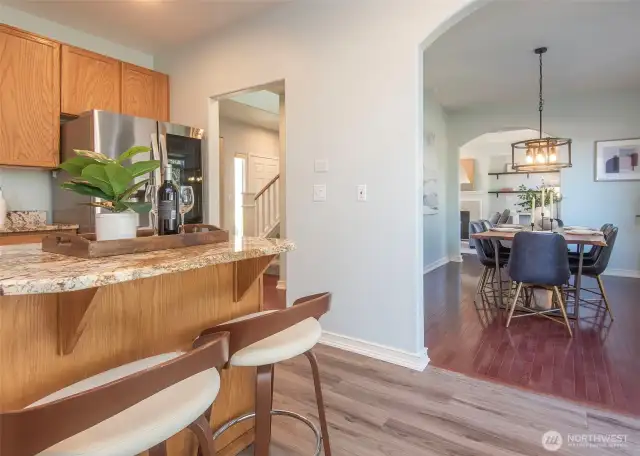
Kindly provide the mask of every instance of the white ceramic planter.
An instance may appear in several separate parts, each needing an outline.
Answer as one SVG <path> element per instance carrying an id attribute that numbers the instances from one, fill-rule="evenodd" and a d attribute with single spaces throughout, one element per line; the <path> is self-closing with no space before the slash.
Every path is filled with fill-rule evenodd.
<path id="1" fill-rule="evenodd" d="M 114 213 L 105 212 L 96 214 L 96 237 L 98 241 L 123 239 L 136 238 L 138 222 L 138 214 L 127 210 L 126 212 Z"/>

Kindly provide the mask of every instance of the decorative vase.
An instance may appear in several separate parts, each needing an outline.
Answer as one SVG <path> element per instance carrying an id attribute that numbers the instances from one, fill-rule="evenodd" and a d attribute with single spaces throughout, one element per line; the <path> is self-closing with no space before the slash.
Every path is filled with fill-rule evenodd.
<path id="1" fill-rule="evenodd" d="M 115 213 L 105 212 L 96 214 L 96 239 L 100 241 L 135 238 L 137 236 L 138 214 L 131 211 Z"/>
<path id="2" fill-rule="evenodd" d="M 558 228 L 558 224 L 556 220 L 550 221 L 552 220 L 548 217 L 548 213 L 545 213 L 544 224 L 542 218 L 542 207 L 536 207 L 534 211 L 535 223 L 536 227 L 542 230 L 554 230 Z"/>

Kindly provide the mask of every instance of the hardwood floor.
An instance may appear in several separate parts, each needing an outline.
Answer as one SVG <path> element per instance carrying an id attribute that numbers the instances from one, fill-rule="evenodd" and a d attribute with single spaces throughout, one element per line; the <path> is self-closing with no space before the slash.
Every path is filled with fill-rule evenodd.
<path id="1" fill-rule="evenodd" d="M 640 389 L 637 384 L 640 373 L 640 279 L 605 277 L 604 281 L 615 320 L 611 321 L 602 307 L 588 309 L 582 306 L 580 324 L 573 323 L 575 337 L 571 340 L 563 326 L 543 318 L 531 317 L 514 320 L 509 329 L 505 328 L 505 312 L 489 311 L 480 299 L 477 305 L 473 302 L 481 267 L 474 255 L 464 255 L 464 263 L 450 263 L 426 275 L 424 279 L 425 313 L 425 341 L 432 365 L 488 380 L 513 385 L 537 392 L 549 394 L 625 413 L 640 415 Z M 586 278 L 584 287 L 597 288 L 594 280 Z"/>
<path id="2" fill-rule="evenodd" d="M 431 366 L 421 373 L 328 347 L 319 346 L 316 351 L 320 365 L 334 456 L 425 456 L 446 455 L 467 456 L 550 455 L 541 445 L 544 432 L 555 430 L 561 434 L 565 443 L 556 455 L 615 456 L 640 454 L 640 420 L 630 417 L 587 407 L 582 405 L 468 377 Z M 309 365 L 304 357 L 298 357 L 276 367 L 274 405 L 308 415 L 317 423 L 317 415 Z M 302 423 L 278 417 L 274 419 L 272 456 L 309 456 L 313 454 L 313 435 Z M 625 446 L 618 448 L 589 448 L 569 446 L 568 438 L 569 434 L 609 435 L 613 433 L 625 436 Z M 251 456 L 253 452 L 249 449 L 241 455 Z"/>

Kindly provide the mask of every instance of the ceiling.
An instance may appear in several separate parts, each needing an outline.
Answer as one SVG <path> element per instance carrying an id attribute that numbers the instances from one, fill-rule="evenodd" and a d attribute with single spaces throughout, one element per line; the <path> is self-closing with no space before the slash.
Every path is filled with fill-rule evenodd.
<path id="1" fill-rule="evenodd" d="M 135 49 L 153 54 L 188 43 L 267 9 L 292 0 L 109 0 L 0 0 L 4 4 L 26 12 L 109 40 Z"/>
<path id="2" fill-rule="evenodd" d="M 538 58 L 532 51 L 537 47 L 546 46 L 550 49 L 544 57 L 544 90 L 546 99 L 551 95 L 572 92 L 576 93 L 597 90 L 619 90 L 640 88 L 640 0 L 623 1 L 525 0 L 515 1 L 493 0 L 454 26 L 439 38 L 425 51 L 424 62 L 425 88 L 433 90 L 436 99 L 448 110 L 454 110 L 482 103 L 529 100 L 536 106 L 538 86 Z"/>
<path id="3" fill-rule="evenodd" d="M 264 110 L 236 101 L 230 99 L 220 100 L 219 106 L 220 118 L 234 121 L 274 131 L 279 131 L 279 115 L 269 111 Z"/>

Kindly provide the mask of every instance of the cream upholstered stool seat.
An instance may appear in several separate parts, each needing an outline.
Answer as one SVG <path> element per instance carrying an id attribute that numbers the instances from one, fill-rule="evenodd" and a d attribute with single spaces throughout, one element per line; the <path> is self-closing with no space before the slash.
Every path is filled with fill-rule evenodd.
<path id="1" fill-rule="evenodd" d="M 217 368 L 210 368 L 171 386 L 155 394 L 131 407 L 92 427 L 70 437 L 39 453 L 43 456 L 95 456 L 136 455 L 166 440 L 186 428 L 207 410 L 215 400 L 220 388 L 220 376 Z M 183 353 L 173 352 L 144 359 L 109 370 L 62 389 L 38 401 L 27 408 L 50 403 L 103 385 L 174 359 Z"/>
<path id="2" fill-rule="evenodd" d="M 331 455 L 327 425 L 321 389 L 318 365 L 312 350 L 321 338 L 322 328 L 317 319 L 329 310 L 331 296 L 328 292 L 298 299 L 291 307 L 285 310 L 259 312 L 228 321 L 203 332 L 202 336 L 215 332 L 223 331 L 230 333 L 230 354 L 229 365 L 236 367 L 257 367 L 256 388 L 256 412 L 242 415 L 222 425 L 214 434 L 214 441 L 232 426 L 255 417 L 255 429 L 254 456 L 268 456 L 271 433 L 271 415 L 282 415 L 298 419 L 307 425 L 316 435 L 316 447 L 314 455 L 319 455 L 324 445 L 325 456 Z M 308 358 L 311 364 L 319 416 L 321 431 L 307 418 L 291 411 L 272 409 L 274 365 L 303 354 Z"/>
<path id="3" fill-rule="evenodd" d="M 150 449 L 150 456 L 166 455 L 164 441 L 188 427 L 196 434 L 202 455 L 215 456 L 212 432 L 204 415 L 210 408 L 220 389 L 220 375 L 218 369 L 228 361 L 228 334 L 212 334 L 197 347 L 187 352 L 173 352 L 146 358 L 111 369 L 66 387 L 20 410 L 0 413 L 0 454 L 15 456 L 134 456 Z"/>
<path id="4" fill-rule="evenodd" d="M 317 344 L 322 334 L 321 324 L 314 318 L 310 317 L 292 326 L 267 337 L 239 350 L 230 357 L 229 365 L 236 366 L 255 367 L 263 365 L 275 364 L 305 353 Z M 241 317 L 224 323 L 227 324 L 250 319 L 277 311 L 264 311 Z"/>

